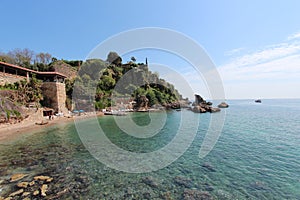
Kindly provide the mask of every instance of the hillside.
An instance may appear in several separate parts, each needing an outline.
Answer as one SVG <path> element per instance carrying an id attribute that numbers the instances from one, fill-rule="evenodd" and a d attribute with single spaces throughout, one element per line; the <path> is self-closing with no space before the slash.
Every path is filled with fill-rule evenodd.
<path id="1" fill-rule="evenodd" d="M 109 107 L 118 106 L 118 103 L 126 104 L 127 108 L 142 109 L 146 109 L 160 105 L 167 107 L 177 108 L 179 105 L 178 101 L 182 98 L 178 91 L 177 91 L 173 85 L 164 80 L 159 77 L 158 73 L 154 73 L 149 70 L 147 65 L 143 63 L 138 64 L 131 61 L 125 64 L 122 64 L 122 60 L 115 52 L 110 52 L 106 61 L 99 59 L 90 59 L 83 63 L 78 73 L 79 75 L 77 78 L 67 84 L 67 93 L 70 99 L 74 88 L 77 96 L 80 92 L 80 98 L 88 100 L 91 94 L 90 89 L 92 85 L 96 88 L 95 97 L 95 106 L 96 110 L 104 109 Z M 77 105 L 77 109 L 85 109 L 83 104 Z M 109 58 L 112 53 L 116 55 L 114 59 Z M 135 102 L 135 104 L 130 107 L 129 102 Z M 73 86 L 76 79 L 75 87 Z M 121 99 L 121 102 L 117 102 Z"/>

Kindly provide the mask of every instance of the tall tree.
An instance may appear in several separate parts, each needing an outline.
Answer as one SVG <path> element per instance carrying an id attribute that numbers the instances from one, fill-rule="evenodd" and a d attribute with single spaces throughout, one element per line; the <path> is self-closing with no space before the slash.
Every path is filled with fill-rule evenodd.
<path id="1" fill-rule="evenodd" d="M 36 54 L 35 57 L 35 62 L 37 63 L 41 63 L 45 65 L 47 65 L 51 62 L 52 56 L 51 54 L 47 53 L 38 53 L 40 54 Z"/>

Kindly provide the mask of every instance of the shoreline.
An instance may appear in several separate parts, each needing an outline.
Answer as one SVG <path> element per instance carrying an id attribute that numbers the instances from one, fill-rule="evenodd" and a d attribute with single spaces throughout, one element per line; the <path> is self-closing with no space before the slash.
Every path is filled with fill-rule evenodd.
<path id="1" fill-rule="evenodd" d="M 104 113 L 100 112 L 96 112 L 98 113 L 84 113 L 83 115 L 79 116 L 65 117 L 67 116 L 55 116 L 54 119 L 50 120 L 45 118 L 43 120 L 39 119 L 35 119 L 29 118 L 31 119 L 26 119 L 18 123 L 12 124 L 8 123 L 4 124 L 0 124 L 0 142 L 4 142 L 19 137 L 23 134 L 34 131 L 40 128 L 43 128 L 52 126 L 63 123 L 67 123 L 74 122 L 75 119 L 88 119 L 88 118 L 104 116 Z M 48 122 L 47 124 L 43 125 L 37 125 L 36 122 L 40 122 L 41 121 Z"/>

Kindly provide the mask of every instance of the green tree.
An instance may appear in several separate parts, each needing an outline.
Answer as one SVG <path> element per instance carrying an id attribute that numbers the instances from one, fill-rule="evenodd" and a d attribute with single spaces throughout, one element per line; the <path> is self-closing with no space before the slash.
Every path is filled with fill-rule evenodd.
<path id="1" fill-rule="evenodd" d="M 146 97 L 147 97 L 149 101 L 149 105 L 151 106 L 159 102 L 157 101 L 159 100 L 157 100 L 155 92 L 151 89 L 149 89 L 148 91 L 147 89 Z"/>

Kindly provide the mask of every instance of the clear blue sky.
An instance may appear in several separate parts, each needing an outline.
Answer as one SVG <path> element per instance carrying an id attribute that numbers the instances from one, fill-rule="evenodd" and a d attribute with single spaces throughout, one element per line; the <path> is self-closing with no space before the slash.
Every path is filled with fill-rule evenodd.
<path id="1" fill-rule="evenodd" d="M 181 32 L 192 38 L 204 47 L 218 68 L 223 81 L 227 98 L 300 98 L 299 86 L 300 70 L 299 46 L 300 38 L 300 1 L 295 0 L 277 1 L 266 0 L 262 1 L 258 0 L 182 1 L 142 1 L 138 0 L 126 1 L 101 1 L 92 0 L 88 1 L 54 0 L 33 1 L 1 0 L 0 9 L 1 25 L 0 52 L 6 52 L 15 48 L 28 48 L 38 52 L 48 52 L 60 59 L 84 59 L 93 48 L 101 42 L 111 36 L 130 29 L 145 27 L 159 27 L 171 29 Z M 170 60 L 170 65 L 174 64 Z"/>

